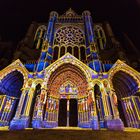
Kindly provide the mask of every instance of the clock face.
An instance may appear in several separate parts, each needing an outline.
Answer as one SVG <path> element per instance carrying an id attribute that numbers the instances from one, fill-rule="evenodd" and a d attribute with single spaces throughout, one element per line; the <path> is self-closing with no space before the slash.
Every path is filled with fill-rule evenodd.
<path id="1" fill-rule="evenodd" d="M 72 26 L 65 26 L 57 30 L 56 35 L 56 41 L 60 44 L 68 45 L 77 44 L 77 45 L 81 43 L 82 43 L 83 39 L 84 41 L 84 36 L 82 32 L 78 27 Z"/>

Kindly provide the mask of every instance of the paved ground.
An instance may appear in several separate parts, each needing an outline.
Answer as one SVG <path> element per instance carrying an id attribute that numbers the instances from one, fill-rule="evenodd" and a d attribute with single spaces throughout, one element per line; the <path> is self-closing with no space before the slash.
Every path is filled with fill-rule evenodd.
<path id="1" fill-rule="evenodd" d="M 140 140 L 140 130 L 136 129 L 128 128 L 124 130 L 126 131 L 109 131 L 104 129 L 102 130 L 94 131 L 90 129 L 86 129 L 69 127 L 70 128 L 60 127 L 62 128 L 46 129 L 40 129 L 36 130 L 30 129 L 31 128 L 25 130 L 19 131 L 10 131 L 6 128 L 4 129 L 0 128 L 0 140 Z"/>

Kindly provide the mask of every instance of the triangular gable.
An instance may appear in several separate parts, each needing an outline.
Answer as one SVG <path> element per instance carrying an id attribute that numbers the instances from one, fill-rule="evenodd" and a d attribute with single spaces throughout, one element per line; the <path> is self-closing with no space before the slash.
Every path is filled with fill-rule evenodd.
<path id="1" fill-rule="evenodd" d="M 2 70 L 0 72 L 0 80 L 2 80 L 5 76 L 13 71 L 17 70 L 18 71 L 23 74 L 24 79 L 24 83 L 27 81 L 29 72 L 28 71 L 19 59 L 17 59 L 17 60 L 13 62 Z"/>
<path id="2" fill-rule="evenodd" d="M 69 8 L 64 14 L 59 17 L 78 17 L 81 16 L 77 14 L 73 9 Z"/>
<path id="3" fill-rule="evenodd" d="M 65 55 L 60 58 L 50 65 L 45 69 L 45 73 L 49 76 L 51 76 L 49 75 L 59 67 L 64 64 L 69 64 L 67 63 L 74 65 L 83 71 L 88 79 L 90 79 L 93 75 L 97 75 L 97 72 L 93 70 L 85 64 L 69 53 L 66 53 Z M 43 72 L 42 70 L 40 73 Z"/>
<path id="4" fill-rule="evenodd" d="M 122 68 L 126 68 L 134 72 L 139 75 L 140 75 L 140 73 L 136 70 L 128 65 L 124 62 L 118 59 L 108 72 L 109 73 L 114 69 L 118 68 L 116 67 Z"/>
<path id="5" fill-rule="evenodd" d="M 108 72 L 108 78 L 110 82 L 111 82 L 114 75 L 116 73 L 120 71 L 122 71 L 131 76 L 135 79 L 139 86 L 140 88 L 140 73 L 128 65 L 122 61 L 121 60 L 117 60 L 116 62 Z"/>

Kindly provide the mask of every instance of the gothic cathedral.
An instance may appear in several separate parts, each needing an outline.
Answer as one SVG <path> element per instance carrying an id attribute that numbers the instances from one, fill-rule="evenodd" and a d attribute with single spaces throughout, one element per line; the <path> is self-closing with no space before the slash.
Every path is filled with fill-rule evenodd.
<path id="1" fill-rule="evenodd" d="M 50 17 L 48 23 L 38 23 L 36 24 L 32 23 L 28 31 L 24 40 L 20 43 L 24 51 L 24 46 L 30 46 L 30 49 L 39 50 L 40 52 L 40 56 L 38 60 L 26 61 L 22 61 L 20 57 L 4 69 L 0 71 L 0 127 L 8 126 L 12 130 L 16 130 L 28 128 L 37 128 L 72 127 L 91 128 L 95 130 L 106 128 L 110 130 L 122 130 L 126 127 L 140 128 L 140 73 L 128 65 L 127 61 L 128 61 L 120 47 L 119 43 L 115 38 L 109 23 L 101 24 L 103 23 L 93 23 L 91 15 L 89 11 L 84 11 L 81 16 L 76 13 L 70 8 L 65 14 L 61 15 L 54 11 L 50 13 Z M 115 51 L 114 55 L 107 54 L 108 51 Z M 17 51 L 18 56 L 24 55 Z M 34 56 L 33 52 L 31 55 Z"/>

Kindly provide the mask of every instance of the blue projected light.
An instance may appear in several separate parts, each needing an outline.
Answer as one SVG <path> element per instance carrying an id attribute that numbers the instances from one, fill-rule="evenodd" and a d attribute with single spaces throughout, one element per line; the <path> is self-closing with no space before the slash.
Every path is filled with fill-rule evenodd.
<path id="1" fill-rule="evenodd" d="M 104 64 L 105 70 L 105 71 L 109 71 L 109 69 L 114 65 L 112 64 Z"/>
<path id="2" fill-rule="evenodd" d="M 93 35 L 89 35 L 91 36 L 88 38 L 90 38 L 90 42 L 94 41 L 93 40 Z"/>
<path id="3" fill-rule="evenodd" d="M 46 61 L 45 68 L 49 66 L 49 63 L 47 62 Z"/>
<path id="4" fill-rule="evenodd" d="M 93 69 L 94 70 L 93 62 L 90 62 L 89 65 L 89 67 Z"/>
<path id="5" fill-rule="evenodd" d="M 86 50 L 86 54 L 89 55 L 90 53 L 90 48 L 87 48 Z"/>
<path id="6" fill-rule="evenodd" d="M 23 82 L 23 76 L 20 72 L 16 71 L 14 71 L 10 73 L 2 79 L 0 86 L 0 93 L 2 94 L 6 94 L 6 95 L 15 97 L 19 98 L 21 93 L 20 89 L 21 89 Z"/>
<path id="7" fill-rule="evenodd" d="M 71 122 L 66 118 L 72 119 L 72 115 L 68 113 L 64 114 L 67 121 L 63 122 L 64 105 L 67 109 L 69 106 L 65 101 L 66 105 L 59 101 L 63 100 L 70 99 L 70 105 L 73 109 L 80 108 L 80 112 L 76 112 L 74 116 L 76 120 L 73 123 L 75 127 L 88 128 L 94 130 L 98 130 L 101 128 L 106 128 L 110 130 L 123 130 L 124 126 L 119 115 L 117 117 L 109 117 L 114 115 L 112 111 L 117 110 L 118 103 L 117 102 L 117 96 L 120 96 L 121 88 L 126 92 L 129 98 L 131 107 L 135 109 L 133 102 L 135 101 L 140 109 L 140 104 L 139 97 L 137 96 L 139 87 L 133 76 L 130 68 L 130 74 L 123 70 L 123 67 L 119 69 L 114 64 L 114 69 L 109 70 L 112 66 L 107 59 L 110 58 L 110 53 L 108 58 L 100 56 L 100 49 L 98 53 L 96 47 L 96 43 L 98 44 L 94 37 L 94 36 L 98 29 L 100 34 L 100 28 L 104 28 L 104 24 L 95 23 L 98 24 L 94 26 L 89 12 L 85 11 L 79 18 L 75 18 L 76 14 L 71 10 L 60 17 L 56 12 L 50 14 L 50 19 L 48 25 L 45 23 L 43 28 L 39 32 L 35 29 L 37 33 L 36 33 L 40 40 L 38 45 L 36 39 L 33 48 L 47 40 L 46 48 L 40 48 L 40 53 L 38 59 L 34 56 L 30 57 L 27 55 L 25 67 L 17 61 L 4 70 L 0 83 L 0 92 L 1 96 L 0 101 L 0 126 L 7 126 L 11 130 L 19 130 L 29 128 L 37 129 L 58 127 L 65 123 L 65 126 L 70 125 L 71 127 Z M 127 113 L 128 108 L 124 109 L 122 113 L 126 113 L 128 117 L 123 119 L 128 119 L 128 127 L 131 122 L 129 122 L 129 116 L 132 117 L 138 114 Z M 77 28 L 82 29 L 82 38 L 80 32 L 75 41 L 73 39 L 73 32 L 75 37 L 75 32 L 78 33 Z M 136 120 L 131 126 L 140 127 Z M 95 102 L 92 97 L 92 91 L 95 95 Z M 60 29 L 62 30 L 62 35 L 60 37 L 55 33 L 61 34 Z M 106 118 L 106 113 L 109 111 L 110 116 Z M 124 100 L 119 100 L 122 105 L 125 103 Z M 110 80 L 108 79 L 111 73 L 113 78 Z M 102 99 L 105 91 L 106 98 Z M 73 56 L 65 53 L 70 52 Z M 84 26 L 77 26 L 78 23 Z M 78 56 L 79 60 L 74 58 Z M 123 62 L 117 62 L 119 65 Z M 109 84 L 112 80 L 112 86 Z M 77 90 L 76 94 L 72 93 Z M 125 69 L 129 71 L 129 67 Z M 127 89 L 129 89 L 129 93 L 127 93 Z M 124 99 L 122 95 L 120 99 Z M 106 106 L 104 106 L 104 102 L 106 102 Z M 95 87 L 97 83 L 98 88 Z M 135 100 L 132 102 L 131 102 L 133 98 Z M 66 28 L 70 29 L 69 32 Z M 117 85 L 118 82 L 122 83 Z M 71 104 L 75 104 L 73 107 Z M 96 113 L 92 113 L 96 110 Z M 66 32 L 62 29 L 67 30 Z M 60 56 L 64 55 L 64 57 Z"/>
<path id="8" fill-rule="evenodd" d="M 42 74 L 38 74 L 37 77 L 40 78 L 44 78 L 44 75 Z"/>
<path id="9" fill-rule="evenodd" d="M 51 56 L 53 52 L 53 49 L 50 47 L 48 48 L 48 52 Z"/>
<path id="10" fill-rule="evenodd" d="M 25 64 L 25 68 L 26 67 L 28 71 L 33 71 L 34 69 L 35 64 Z"/>
<path id="11" fill-rule="evenodd" d="M 93 60 L 94 59 L 98 59 L 98 57 L 97 53 L 93 52 L 92 55 Z"/>
<path id="12" fill-rule="evenodd" d="M 52 56 L 48 55 L 47 56 L 47 60 L 52 60 Z"/>
<path id="13" fill-rule="evenodd" d="M 41 58 L 39 59 L 44 60 L 46 56 L 46 52 L 42 52 L 41 54 Z"/>
<path id="14" fill-rule="evenodd" d="M 98 73 L 101 69 L 100 68 L 100 62 L 98 61 L 94 61 L 95 69 Z"/>
<path id="15" fill-rule="evenodd" d="M 38 67 L 37 71 L 40 72 L 42 69 L 43 71 L 44 66 L 44 62 L 40 62 L 38 65 Z"/>

